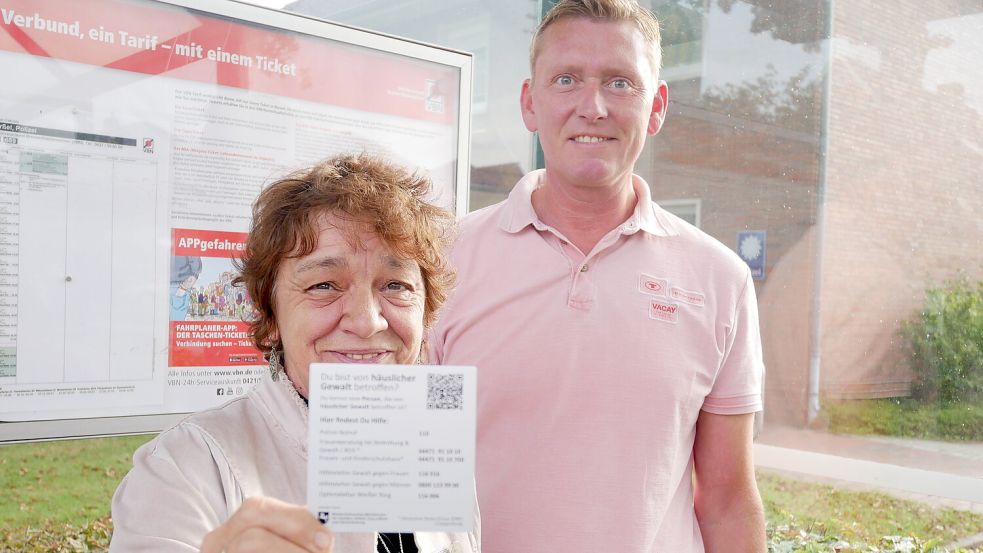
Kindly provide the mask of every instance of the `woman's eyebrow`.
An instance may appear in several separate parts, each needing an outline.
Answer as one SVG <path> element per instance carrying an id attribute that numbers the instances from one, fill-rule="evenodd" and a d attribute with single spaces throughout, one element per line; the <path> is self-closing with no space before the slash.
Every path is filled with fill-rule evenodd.
<path id="1" fill-rule="evenodd" d="M 341 268 L 345 267 L 349 264 L 345 258 L 336 256 L 330 256 L 306 260 L 297 266 L 296 273 L 301 273 L 313 270 L 329 268 Z"/>

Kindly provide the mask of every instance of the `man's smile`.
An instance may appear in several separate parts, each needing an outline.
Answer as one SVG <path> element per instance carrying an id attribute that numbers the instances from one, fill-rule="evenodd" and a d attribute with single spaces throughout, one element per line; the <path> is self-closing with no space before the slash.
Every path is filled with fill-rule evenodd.
<path id="1" fill-rule="evenodd" d="M 598 143 L 614 140 L 613 138 L 600 136 L 588 135 L 579 135 L 572 138 L 572 140 L 578 143 L 585 143 L 589 144 Z"/>

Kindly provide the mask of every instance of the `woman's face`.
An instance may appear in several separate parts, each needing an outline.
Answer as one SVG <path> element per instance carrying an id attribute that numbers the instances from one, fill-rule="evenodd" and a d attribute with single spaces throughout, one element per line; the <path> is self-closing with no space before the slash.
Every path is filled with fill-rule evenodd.
<path id="1" fill-rule="evenodd" d="M 345 221 L 331 214 L 325 214 L 318 218 L 319 235 L 315 250 L 303 257 L 286 258 L 279 267 L 274 291 L 274 308 L 278 335 L 283 344 L 286 373 L 301 394 L 307 398 L 310 362 L 333 363 L 413 364 L 417 359 L 422 344 L 425 293 L 421 271 L 416 261 L 395 258 L 387 247 L 368 227 Z M 358 247 L 345 238 L 353 235 L 358 237 Z"/>

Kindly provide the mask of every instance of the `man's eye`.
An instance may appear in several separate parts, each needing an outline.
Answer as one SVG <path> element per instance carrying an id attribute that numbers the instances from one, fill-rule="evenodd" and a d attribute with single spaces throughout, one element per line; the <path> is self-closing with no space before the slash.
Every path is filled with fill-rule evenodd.
<path id="1" fill-rule="evenodd" d="M 569 86 L 573 84 L 573 78 L 567 75 L 563 75 L 556 78 L 556 83 L 562 86 Z"/>
<path id="2" fill-rule="evenodd" d="M 611 82 L 611 86 L 616 89 L 626 89 L 630 88 L 630 83 L 625 79 L 616 79 Z"/>

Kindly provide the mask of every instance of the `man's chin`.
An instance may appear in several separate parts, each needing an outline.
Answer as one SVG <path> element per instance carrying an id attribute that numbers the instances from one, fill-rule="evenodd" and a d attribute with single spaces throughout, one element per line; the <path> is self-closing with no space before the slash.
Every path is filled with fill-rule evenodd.
<path id="1" fill-rule="evenodd" d="M 571 181 L 581 186 L 591 187 L 596 186 L 608 186 L 618 181 L 619 177 L 626 173 L 619 168 L 615 167 L 611 163 L 604 160 L 591 160 L 578 164 L 575 171 L 570 173 Z"/>

